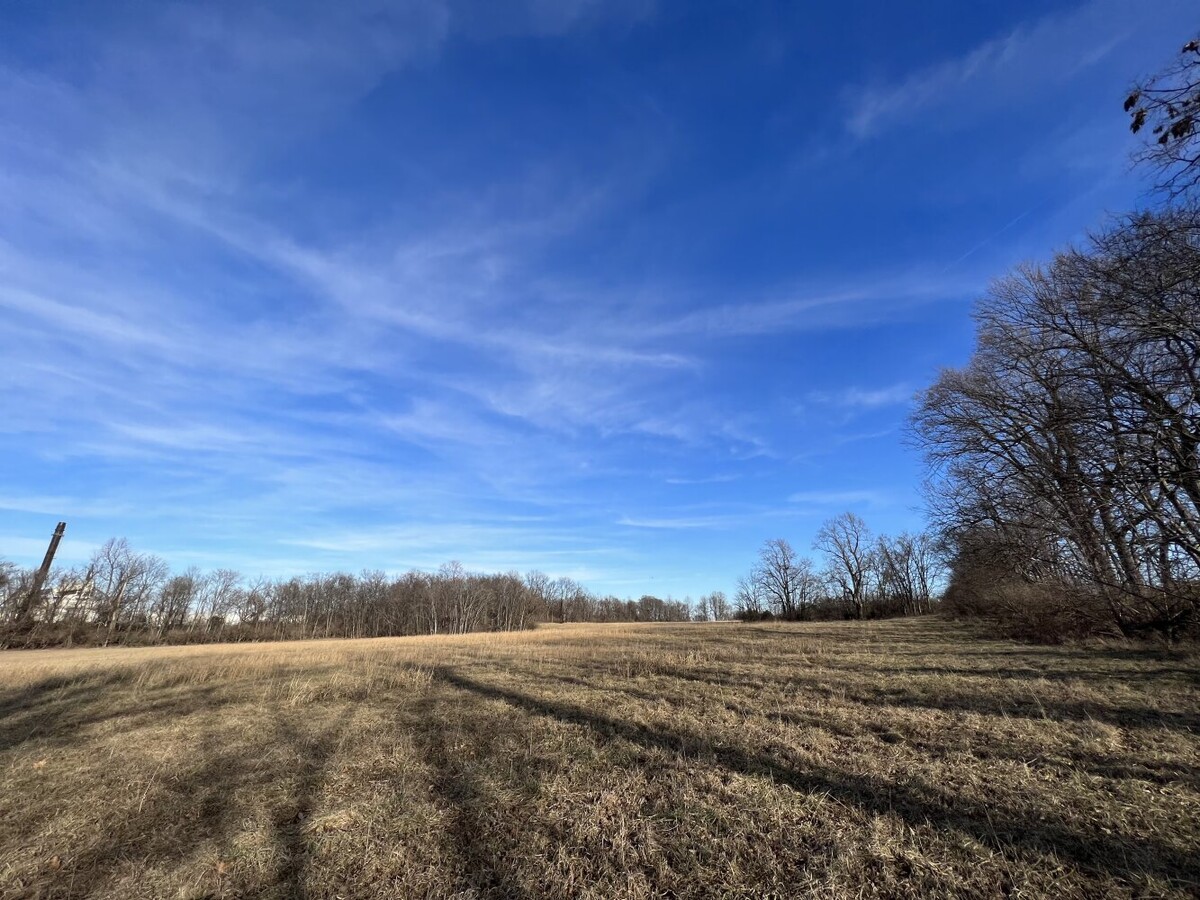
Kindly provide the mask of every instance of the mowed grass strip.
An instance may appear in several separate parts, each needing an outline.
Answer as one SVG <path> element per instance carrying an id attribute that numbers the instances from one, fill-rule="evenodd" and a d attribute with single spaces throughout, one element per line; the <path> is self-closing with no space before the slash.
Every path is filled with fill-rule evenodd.
<path id="1" fill-rule="evenodd" d="M 125 650 L 10 652 L 0 658 L 0 897 L 696 897 L 1195 896 L 1200 890 L 1200 660 L 1195 653 L 1113 648 L 1041 648 L 980 639 L 946 622 L 925 620 L 805 625 L 550 626 L 520 634 Z"/>

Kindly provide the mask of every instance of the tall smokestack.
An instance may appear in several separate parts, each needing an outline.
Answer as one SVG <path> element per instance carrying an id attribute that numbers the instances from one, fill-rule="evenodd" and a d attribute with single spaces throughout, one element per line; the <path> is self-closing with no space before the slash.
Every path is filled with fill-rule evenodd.
<path id="1" fill-rule="evenodd" d="M 34 578 L 33 583 L 25 602 L 17 618 L 22 619 L 27 618 L 41 595 L 41 591 L 48 576 L 59 544 L 64 534 L 66 526 L 66 522 L 59 522 L 52 536 L 43 561 Z"/>

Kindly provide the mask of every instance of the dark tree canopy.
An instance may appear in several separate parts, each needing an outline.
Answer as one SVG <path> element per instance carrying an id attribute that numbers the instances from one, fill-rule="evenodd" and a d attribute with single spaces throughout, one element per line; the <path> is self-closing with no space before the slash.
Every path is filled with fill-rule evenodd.
<path id="1" fill-rule="evenodd" d="M 1190 193 L 1200 184 L 1200 133 L 1196 127 L 1200 122 L 1200 38 L 1190 41 L 1182 47 L 1179 57 L 1166 69 L 1149 79 L 1137 84 L 1125 100 L 1124 108 L 1131 118 L 1130 127 L 1135 134 L 1146 133 L 1149 139 L 1142 149 L 1135 154 L 1135 159 L 1157 169 L 1160 178 L 1159 186 L 1174 196 Z"/>
<path id="2" fill-rule="evenodd" d="M 923 396 L 913 422 L 935 468 L 933 505 L 958 556 L 953 587 L 964 587 L 969 572 L 985 596 L 1006 579 L 1053 586 L 1055 595 L 1085 594 L 1107 606 L 1109 620 L 1127 635 L 1151 630 L 1173 635 L 1189 625 L 1200 606 L 1200 206 L 1188 205 L 1129 217 L 1092 238 L 1086 247 L 1061 253 L 1047 266 L 1026 267 L 994 285 L 977 308 L 978 345 L 966 368 L 945 370 Z"/>

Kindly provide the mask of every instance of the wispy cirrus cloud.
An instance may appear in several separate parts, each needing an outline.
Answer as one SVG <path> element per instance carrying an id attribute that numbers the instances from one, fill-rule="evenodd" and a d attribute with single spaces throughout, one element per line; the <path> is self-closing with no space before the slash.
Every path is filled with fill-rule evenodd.
<path id="1" fill-rule="evenodd" d="M 1009 19 L 993 40 L 970 47 L 978 28 L 932 36 L 937 54 L 891 84 L 862 80 L 850 65 L 845 115 L 826 113 L 812 134 L 840 136 L 802 178 L 783 172 L 795 144 L 764 85 L 763 60 L 732 32 L 714 43 L 707 14 L 680 9 L 658 19 L 654 2 L 421 0 L 235 4 L 223 0 L 138 7 L 83 3 L 66 18 L 34 3 L 6 20 L 0 65 L 0 386 L 9 403 L 0 419 L 0 554 L 41 555 L 43 519 L 72 518 L 64 559 L 118 532 L 180 564 L 236 565 L 252 573 L 435 564 L 456 556 L 473 567 L 534 567 L 618 585 L 646 582 L 656 569 L 701 591 L 723 584 L 768 529 L 805 545 L 804 529 L 839 505 L 861 506 L 886 522 L 902 505 L 854 485 L 911 482 L 911 465 L 891 444 L 906 402 L 957 337 L 942 327 L 995 274 L 990 250 L 1009 246 L 1036 216 L 979 207 L 975 188 L 1009 192 L 992 171 L 952 200 L 894 175 L 934 160 L 938 185 L 969 166 L 974 146 L 865 170 L 856 155 L 915 115 L 957 122 L 1033 108 L 1041 90 L 1072 91 L 1139 38 L 1110 42 L 1104 19 L 1137 16 L 1105 0 L 1026 24 Z M 880 53 L 880 71 L 903 71 L 908 53 Z M 1059 39 L 1076 74 L 1050 71 Z M 778 82 L 791 62 L 779 53 L 769 79 Z M 1004 134 L 1004 152 L 1019 155 L 1016 136 Z M 849 57 L 830 40 L 828 63 Z"/>
<path id="2" fill-rule="evenodd" d="M 620 526 L 643 529 L 673 530 L 682 529 L 705 529 L 727 527 L 737 520 L 726 516 L 641 517 L 633 517 L 625 516 L 617 520 L 616 524 Z"/>
<path id="3" fill-rule="evenodd" d="M 984 285 L 983 279 L 917 270 L 843 278 L 837 283 L 802 285 L 773 289 L 770 296 L 706 305 L 678 316 L 664 315 L 657 321 L 642 323 L 639 330 L 642 335 L 669 336 L 697 336 L 709 339 L 720 339 L 777 334 L 795 334 L 854 328 L 893 321 L 931 304 L 973 296 Z"/>
<path id="4" fill-rule="evenodd" d="M 888 85 L 871 85 L 845 89 L 843 97 L 849 107 L 844 128 L 857 139 L 870 139 L 905 123 L 920 121 L 923 127 L 937 127 L 939 118 L 948 115 L 959 121 L 987 115 L 1017 95 L 1036 93 L 1045 95 L 1056 86 L 1100 62 L 1144 24 L 1143 14 L 1119 0 L 1092 0 L 1064 13 L 1051 14 L 985 41 L 965 51 L 962 55 L 922 67 Z"/>
<path id="5" fill-rule="evenodd" d="M 916 387 L 908 382 L 899 382 L 894 384 L 871 388 L 866 388 L 853 386 L 830 391 L 810 391 L 805 398 L 811 403 L 843 410 L 872 410 L 892 406 L 898 406 L 911 403 L 916 393 Z"/>
<path id="6" fill-rule="evenodd" d="M 843 490 L 797 491 L 787 497 L 790 503 L 822 507 L 855 507 L 859 506 L 878 507 L 887 505 L 892 501 L 887 491 L 875 490 L 852 489 Z"/>
<path id="7" fill-rule="evenodd" d="M 732 482 L 740 480 L 744 476 L 736 473 L 725 473 L 721 474 L 690 478 L 678 476 L 664 479 L 666 484 L 677 485 L 718 484 Z"/>

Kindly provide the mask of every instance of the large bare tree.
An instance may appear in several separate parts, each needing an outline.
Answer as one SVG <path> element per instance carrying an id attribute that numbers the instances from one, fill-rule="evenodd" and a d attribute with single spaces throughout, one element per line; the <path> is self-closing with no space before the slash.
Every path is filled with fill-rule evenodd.
<path id="1" fill-rule="evenodd" d="M 826 555 L 826 570 L 830 580 L 850 607 L 851 614 L 856 618 L 864 618 L 872 568 L 875 562 L 874 547 L 870 530 L 864 520 L 855 513 L 845 512 L 825 522 L 818 532 L 813 547 Z"/>
<path id="2" fill-rule="evenodd" d="M 813 603 L 817 598 L 819 584 L 810 559 L 799 556 L 787 540 L 777 538 L 766 541 L 760 549 L 758 561 L 749 575 L 745 600 L 748 605 L 765 605 L 774 615 L 787 619 L 806 619 Z"/>
<path id="3" fill-rule="evenodd" d="M 1093 238 L 1085 248 L 1064 252 L 1046 267 L 1025 267 L 994 285 L 977 309 L 978 339 L 975 353 L 966 368 L 945 371 L 924 395 L 915 416 L 916 429 L 935 468 L 935 501 L 943 526 L 974 554 L 987 545 L 984 536 L 1000 543 L 1013 572 L 1035 582 L 1053 578 L 1066 587 L 1092 586 L 1109 606 L 1113 622 L 1127 634 L 1150 628 L 1175 633 L 1195 611 L 1195 586 L 1200 570 L 1200 208 L 1186 207 L 1130 217 Z"/>

